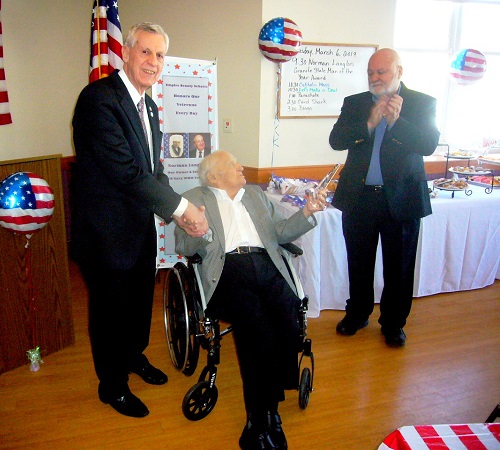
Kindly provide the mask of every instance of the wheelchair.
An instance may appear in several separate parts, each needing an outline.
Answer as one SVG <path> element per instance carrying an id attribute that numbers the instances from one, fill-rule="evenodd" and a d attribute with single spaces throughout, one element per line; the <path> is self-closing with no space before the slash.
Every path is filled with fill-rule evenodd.
<path id="1" fill-rule="evenodd" d="M 192 376 L 196 370 L 200 353 L 200 348 L 207 351 L 207 361 L 198 378 L 198 382 L 191 387 L 185 395 L 182 404 L 182 410 L 185 417 L 192 421 L 198 421 L 207 416 L 214 408 L 218 399 L 218 390 L 216 386 L 217 366 L 220 362 L 221 338 L 232 331 L 231 325 L 222 330 L 218 319 L 205 316 L 206 303 L 198 269 L 203 260 L 198 254 L 187 258 L 187 265 L 183 262 L 176 263 L 174 267 L 167 269 L 163 290 L 163 307 L 165 332 L 171 360 L 175 368 L 187 376 Z M 314 360 L 311 340 L 307 338 L 307 318 L 308 298 L 304 295 L 300 281 L 291 262 L 291 258 L 302 255 L 302 250 L 293 243 L 280 245 L 286 251 L 282 252 L 292 279 L 296 287 L 298 296 L 302 300 L 299 311 L 300 335 L 302 346 L 298 360 L 299 370 L 299 378 L 297 386 L 299 408 L 304 409 L 308 406 L 310 394 L 313 390 Z M 306 364 L 304 357 L 310 364 Z"/>

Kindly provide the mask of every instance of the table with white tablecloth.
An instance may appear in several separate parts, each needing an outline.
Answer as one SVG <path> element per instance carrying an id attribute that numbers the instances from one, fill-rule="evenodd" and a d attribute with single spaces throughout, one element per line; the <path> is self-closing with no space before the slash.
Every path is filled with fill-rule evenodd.
<path id="1" fill-rule="evenodd" d="M 414 298 L 444 292 L 460 291 L 481 288 L 491 284 L 500 276 L 500 189 L 495 189 L 488 195 L 482 186 L 470 186 L 471 195 L 467 196 L 464 190 L 452 193 L 448 191 L 438 191 L 438 197 L 431 199 L 433 214 L 422 219 L 415 270 Z M 302 283 L 305 292 L 309 298 L 309 317 L 317 317 L 323 309 L 345 309 L 345 303 L 349 296 L 346 249 L 342 233 L 341 212 L 330 206 L 323 212 L 314 214 L 318 221 L 318 226 L 294 242 L 304 250 L 304 256 L 294 259 L 294 264 Z M 267 195 L 281 213 L 288 217 L 298 209 L 290 203 L 281 201 L 283 197 L 276 191 L 267 191 Z M 383 286 L 381 251 L 379 244 L 376 263 L 374 288 L 377 302 L 380 298 Z"/>

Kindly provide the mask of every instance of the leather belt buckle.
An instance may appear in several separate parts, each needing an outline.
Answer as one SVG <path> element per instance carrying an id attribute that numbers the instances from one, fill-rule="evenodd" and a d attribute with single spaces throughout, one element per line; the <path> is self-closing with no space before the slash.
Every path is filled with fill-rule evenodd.
<path id="1" fill-rule="evenodd" d="M 248 246 L 240 246 L 242 247 L 237 247 L 236 250 L 237 254 L 247 254 L 251 252 L 251 248 Z"/>

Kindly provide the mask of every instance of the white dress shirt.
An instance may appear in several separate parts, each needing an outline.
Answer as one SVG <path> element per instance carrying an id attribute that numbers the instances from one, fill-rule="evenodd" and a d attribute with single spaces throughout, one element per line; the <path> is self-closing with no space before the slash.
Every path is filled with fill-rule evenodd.
<path id="1" fill-rule="evenodd" d="M 230 198 L 225 190 L 210 187 L 216 197 L 223 225 L 225 238 L 225 253 L 229 252 L 240 246 L 264 247 L 253 222 L 249 214 L 241 200 L 245 191 L 244 187 L 239 190 L 234 199 Z"/>

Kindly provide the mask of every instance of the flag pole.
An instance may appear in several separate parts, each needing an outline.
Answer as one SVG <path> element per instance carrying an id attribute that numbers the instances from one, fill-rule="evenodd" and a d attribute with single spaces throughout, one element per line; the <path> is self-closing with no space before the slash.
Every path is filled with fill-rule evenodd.
<path id="1" fill-rule="evenodd" d="M 96 11 L 97 31 L 97 50 L 98 64 L 99 80 L 102 76 L 101 71 L 101 52 L 100 31 L 100 13 L 99 0 L 96 0 Z"/>

